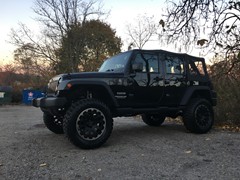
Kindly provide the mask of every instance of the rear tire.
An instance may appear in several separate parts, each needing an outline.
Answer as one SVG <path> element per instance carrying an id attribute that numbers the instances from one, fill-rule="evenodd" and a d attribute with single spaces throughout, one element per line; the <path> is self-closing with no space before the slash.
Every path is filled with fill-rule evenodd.
<path id="1" fill-rule="evenodd" d="M 166 116 L 158 114 L 143 114 L 142 117 L 143 122 L 150 126 L 160 126 L 164 121 L 166 117 Z"/>
<path id="2" fill-rule="evenodd" d="M 72 105 L 67 112 L 64 118 L 63 122 L 63 126 L 64 132 L 67 138 L 75 145 L 81 148 L 86 149 L 91 149 L 99 147 L 105 143 L 109 137 L 112 131 L 113 127 L 113 120 L 109 108 L 103 103 L 97 100 L 93 99 L 83 99 L 85 100 L 80 100 L 72 104 Z"/>
<path id="3" fill-rule="evenodd" d="M 63 134 L 63 131 L 62 120 L 58 119 L 58 118 L 47 113 L 43 113 L 43 120 L 45 125 L 48 129 L 56 134 Z"/>
<path id="4" fill-rule="evenodd" d="M 197 133 L 201 134 L 202 133 L 206 133 L 212 128 L 214 121 L 214 115 L 212 106 L 207 100 L 197 98 L 199 99 L 192 99 L 188 105 L 184 113 L 183 117 L 183 121 L 186 128 L 188 130 L 193 133 Z"/>

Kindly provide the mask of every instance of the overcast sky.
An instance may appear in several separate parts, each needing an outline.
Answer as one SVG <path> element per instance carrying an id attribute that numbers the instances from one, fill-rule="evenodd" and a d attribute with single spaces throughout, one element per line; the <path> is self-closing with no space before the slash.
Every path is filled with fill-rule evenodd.
<path id="1" fill-rule="evenodd" d="M 0 64 L 5 63 L 9 60 L 13 60 L 13 51 L 15 47 L 8 43 L 9 39 L 10 29 L 13 28 L 18 29 L 18 23 L 21 22 L 27 25 L 30 29 L 34 30 L 38 29 L 36 22 L 34 20 L 35 15 L 32 9 L 34 4 L 34 0 L 0 0 L 1 5 L 0 8 Z M 164 4 L 165 0 L 103 0 L 104 6 L 106 10 L 111 10 L 111 13 L 107 20 L 111 25 L 111 27 L 117 31 L 117 35 L 123 39 L 121 40 L 126 40 L 126 34 L 125 27 L 126 29 L 126 24 L 133 21 L 133 19 L 137 17 L 137 15 L 146 14 L 150 16 L 154 15 L 155 19 L 159 21 Z M 151 43 L 146 46 L 148 48 L 155 48 L 153 49 L 160 48 L 159 43 L 155 42 L 156 43 Z"/>

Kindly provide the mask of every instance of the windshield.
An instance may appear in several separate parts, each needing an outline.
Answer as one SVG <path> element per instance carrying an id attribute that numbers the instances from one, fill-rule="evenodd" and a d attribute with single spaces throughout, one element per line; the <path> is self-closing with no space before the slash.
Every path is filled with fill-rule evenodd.
<path id="1" fill-rule="evenodd" d="M 105 61 L 102 65 L 99 70 L 99 72 L 124 72 L 125 67 L 132 52 L 124 52 L 126 53 L 122 53 L 112 57 L 106 60 Z"/>

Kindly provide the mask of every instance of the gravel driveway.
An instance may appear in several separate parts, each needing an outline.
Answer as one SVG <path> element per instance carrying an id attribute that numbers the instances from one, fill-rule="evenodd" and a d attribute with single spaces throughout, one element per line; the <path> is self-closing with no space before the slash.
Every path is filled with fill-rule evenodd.
<path id="1" fill-rule="evenodd" d="M 114 122 L 114 128 L 112 134 L 106 144 L 100 148 L 93 150 L 83 150 L 74 146 L 62 135 L 57 135 L 52 133 L 43 126 L 42 119 L 42 114 L 40 109 L 27 106 L 0 106 L 0 179 L 18 180 L 35 179 L 54 179 L 62 180 L 81 179 L 85 180 L 100 179 L 115 179 L 113 180 L 124 179 L 187 179 L 191 180 L 198 179 L 214 179 L 218 180 L 225 179 L 240 179 L 240 134 L 226 131 L 214 130 L 207 134 L 199 135 L 188 133 L 182 125 L 166 122 L 160 127 L 150 127 L 146 125 L 137 118 L 116 118 Z"/>

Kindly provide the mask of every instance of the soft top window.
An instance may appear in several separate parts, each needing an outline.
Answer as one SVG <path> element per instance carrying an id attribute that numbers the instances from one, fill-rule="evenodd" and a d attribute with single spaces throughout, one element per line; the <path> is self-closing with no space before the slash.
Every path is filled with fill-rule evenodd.
<path id="1" fill-rule="evenodd" d="M 166 56 L 165 60 L 166 64 L 166 73 L 169 74 L 183 74 L 184 72 L 184 65 L 182 59 L 178 58 L 180 57 L 174 56 Z"/>
<path id="2" fill-rule="evenodd" d="M 191 59 L 189 62 L 189 73 L 192 75 L 205 75 L 204 67 L 203 65 L 203 61 L 201 60 L 197 60 Z"/>
<path id="3" fill-rule="evenodd" d="M 134 60 L 134 63 L 141 63 L 143 64 L 143 68 L 142 72 L 158 73 L 159 71 L 158 62 L 158 58 L 156 54 L 142 53 L 138 53 L 140 54 L 137 54 Z"/>

